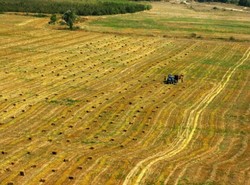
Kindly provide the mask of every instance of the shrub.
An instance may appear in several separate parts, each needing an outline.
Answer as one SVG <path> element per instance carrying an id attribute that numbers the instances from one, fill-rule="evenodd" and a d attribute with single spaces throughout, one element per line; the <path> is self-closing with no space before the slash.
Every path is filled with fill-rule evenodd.
<path id="1" fill-rule="evenodd" d="M 250 7 L 250 0 L 239 0 L 239 5 L 242 6 L 246 6 Z"/>
<path id="2" fill-rule="evenodd" d="M 57 18 L 56 14 L 52 14 L 50 18 L 49 24 L 55 24 L 57 20 Z"/>

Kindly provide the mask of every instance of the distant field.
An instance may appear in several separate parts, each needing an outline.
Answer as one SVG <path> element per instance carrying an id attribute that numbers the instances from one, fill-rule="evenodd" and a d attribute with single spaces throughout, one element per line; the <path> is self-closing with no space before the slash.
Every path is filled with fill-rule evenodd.
<path id="1" fill-rule="evenodd" d="M 176 5 L 162 6 L 162 3 L 154 3 L 153 11 L 134 14 L 130 14 L 121 16 L 107 16 L 99 18 L 100 17 L 95 18 L 82 26 L 84 28 L 88 28 L 89 30 L 111 32 L 128 32 L 131 28 L 133 33 L 144 34 L 154 34 L 169 37 L 173 36 L 178 37 L 188 37 L 196 35 L 195 37 L 206 38 L 229 39 L 230 37 L 234 37 L 243 41 L 250 41 L 250 29 L 249 12 L 224 11 L 218 10 L 213 10 L 213 6 L 209 9 L 205 11 L 193 11 L 198 5 L 194 4 L 188 8 L 183 5 Z"/>
<path id="2" fill-rule="evenodd" d="M 43 184 L 54 185 L 71 185 L 76 184 L 91 185 L 137 185 L 174 185 L 213 185 L 228 184 L 245 185 L 250 184 L 249 136 L 250 68 L 250 50 L 247 13 L 234 12 L 197 12 L 183 6 L 166 3 L 152 3 L 153 10 L 134 14 L 96 17 L 85 17 L 86 21 L 78 24 L 83 30 L 70 31 L 59 25 L 48 25 L 49 18 L 41 18 L 11 14 L 0 14 L 0 184 L 31 185 Z M 170 74 L 184 74 L 184 82 L 173 85 L 163 84 L 164 76 Z M 179 27 L 193 26 L 193 30 L 178 30 Z M 168 25 L 169 32 L 161 28 Z M 228 40 L 231 35 L 237 40 Z M 206 25 L 212 32 L 204 30 Z M 191 37 L 191 33 L 198 34 Z M 126 28 L 123 24 L 128 23 Z"/>
<path id="3" fill-rule="evenodd" d="M 235 21 L 229 21 L 209 19 L 189 18 L 179 17 L 155 20 L 156 19 L 150 18 L 146 18 L 135 20 L 137 19 L 125 19 L 121 17 L 113 17 L 101 20 L 97 20 L 90 23 L 92 25 L 98 25 L 106 27 L 111 27 L 117 29 L 135 28 L 140 29 L 153 29 L 168 32 L 174 32 L 176 31 L 181 32 L 206 33 L 204 34 L 211 33 L 223 33 L 227 34 L 231 33 L 233 34 L 235 33 L 249 35 L 250 33 L 250 22 L 248 21 L 243 22 Z"/>

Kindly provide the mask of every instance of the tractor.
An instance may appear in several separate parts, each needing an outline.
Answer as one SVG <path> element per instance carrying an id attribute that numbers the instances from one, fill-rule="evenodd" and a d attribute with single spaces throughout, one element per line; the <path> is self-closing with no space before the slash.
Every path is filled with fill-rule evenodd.
<path id="1" fill-rule="evenodd" d="M 172 75 L 170 74 L 166 77 L 165 75 L 164 79 L 164 83 L 167 84 L 174 84 L 174 85 L 178 83 L 178 82 L 180 79 L 182 83 L 183 81 L 184 75 L 183 74 L 179 75 Z"/>

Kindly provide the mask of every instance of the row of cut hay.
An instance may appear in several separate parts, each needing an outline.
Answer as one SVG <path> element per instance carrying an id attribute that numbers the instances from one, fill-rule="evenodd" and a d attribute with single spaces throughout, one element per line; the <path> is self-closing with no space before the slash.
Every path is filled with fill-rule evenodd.
<path id="1" fill-rule="evenodd" d="M 9 71 L 9 75 L 1 72 L 2 95 L 1 102 L 7 97 L 8 101 L 0 105 L 0 109 L 4 111 L 7 106 L 12 109 L 1 118 L 12 116 L 21 110 L 23 106 L 34 105 L 30 109 L 1 126 L 0 134 L 4 138 L 19 137 L 19 140 L 3 140 L 0 146 L 4 152 L 1 167 L 3 171 L 3 183 L 14 182 L 20 182 L 24 184 L 44 182 L 50 184 L 68 184 L 72 181 L 87 184 L 94 182 L 98 182 L 118 184 L 123 182 L 130 169 L 140 161 L 156 153 L 171 149 L 178 148 L 178 143 L 182 141 L 183 135 L 188 129 L 183 119 L 185 110 L 189 114 L 191 104 L 195 104 L 201 96 L 208 92 L 211 87 L 209 83 L 214 75 L 219 78 L 222 73 L 218 73 L 220 64 L 224 64 L 225 60 L 233 62 L 234 53 L 224 52 L 234 48 L 229 43 L 225 45 L 191 40 L 180 41 L 158 38 L 106 35 L 78 32 L 73 35 L 60 31 L 55 37 L 51 36 L 45 38 L 37 34 L 28 45 L 35 50 L 31 52 L 24 50 L 25 58 L 7 55 L 12 61 L 5 65 L 4 69 Z M 159 162 L 149 170 L 144 179 L 150 182 L 167 181 L 167 175 L 171 184 L 182 177 L 189 162 L 208 148 L 202 145 L 195 149 L 192 142 L 189 148 L 171 160 Z M 174 86 L 162 84 L 163 76 L 170 72 L 178 73 L 180 71 L 186 72 L 185 83 Z M 13 55 L 18 48 L 25 49 L 27 41 L 24 39 L 16 46 L 3 49 L 12 51 Z M 200 133 L 198 131 L 196 141 L 201 140 L 202 144 L 217 138 L 212 136 L 199 137 Z M 221 57 L 221 63 L 213 64 L 202 64 L 208 57 L 214 61 Z M 79 100 L 69 105 L 65 104 L 64 99 Z M 18 67 L 27 68 L 27 73 L 17 71 Z M 208 178 L 206 168 L 202 165 L 202 173 Z M 14 83 L 18 86 L 21 93 L 15 91 Z M 31 82 L 19 78 L 32 78 Z M 24 176 L 17 175 L 22 171 Z M 207 159 L 201 158 L 205 164 Z M 10 105 L 16 103 L 15 108 Z M 208 128 L 215 126 L 211 124 Z M 29 150 L 31 154 L 26 155 Z M 3 61 L 8 60 L 2 57 Z M 13 171 L 6 171 L 8 168 Z M 241 50 L 236 47 L 236 51 Z M 33 168 L 34 164 L 38 168 Z M 206 66 L 207 70 L 202 69 Z"/>

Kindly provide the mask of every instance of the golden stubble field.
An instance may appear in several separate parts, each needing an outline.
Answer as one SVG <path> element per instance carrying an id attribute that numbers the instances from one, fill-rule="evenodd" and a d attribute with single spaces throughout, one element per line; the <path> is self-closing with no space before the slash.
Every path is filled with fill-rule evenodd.
<path id="1" fill-rule="evenodd" d="M 26 16 L 2 14 L 0 25 L 0 166 L 0 184 L 33 184 L 68 184 L 121 184 L 125 185 L 144 184 L 250 184 L 249 131 L 249 72 L 250 50 L 249 42 L 234 42 L 204 39 L 167 38 L 160 36 L 144 36 L 140 35 L 59 30 L 47 25 L 48 18 L 37 18 Z M 184 82 L 176 85 L 165 85 L 162 78 L 169 73 L 185 75 Z"/>

